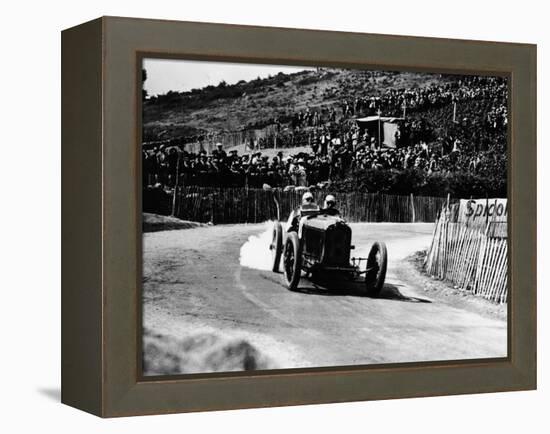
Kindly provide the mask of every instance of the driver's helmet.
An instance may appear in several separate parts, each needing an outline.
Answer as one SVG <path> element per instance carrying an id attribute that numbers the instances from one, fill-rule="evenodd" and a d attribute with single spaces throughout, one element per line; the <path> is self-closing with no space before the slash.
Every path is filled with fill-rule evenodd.
<path id="1" fill-rule="evenodd" d="M 324 208 L 328 209 L 331 208 L 335 208 L 336 204 L 336 200 L 334 196 L 330 194 L 325 197 L 324 206 Z"/>
<path id="2" fill-rule="evenodd" d="M 312 193 L 311 192 L 307 192 L 303 194 L 302 199 L 301 209 L 302 211 L 307 210 L 317 210 L 319 209 L 318 205 L 314 202 L 314 198 Z"/>
<path id="3" fill-rule="evenodd" d="M 310 192 L 305 192 L 302 197 L 302 205 L 310 205 L 314 203 L 314 198 L 312 193 Z"/>

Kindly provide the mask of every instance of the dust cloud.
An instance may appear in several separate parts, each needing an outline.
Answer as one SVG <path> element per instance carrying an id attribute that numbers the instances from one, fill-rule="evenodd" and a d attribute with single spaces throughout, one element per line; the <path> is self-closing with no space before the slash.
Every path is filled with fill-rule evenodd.
<path id="1" fill-rule="evenodd" d="M 269 248 L 272 241 L 272 235 L 274 221 L 269 221 L 265 223 L 265 229 L 258 235 L 252 235 L 242 246 L 240 250 L 240 265 L 249 268 L 268 271 L 271 270 L 272 262 L 271 250 Z"/>

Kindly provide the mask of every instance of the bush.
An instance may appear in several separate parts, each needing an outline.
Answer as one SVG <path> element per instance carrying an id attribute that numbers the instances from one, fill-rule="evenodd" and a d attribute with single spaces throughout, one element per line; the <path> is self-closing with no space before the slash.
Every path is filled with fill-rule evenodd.
<path id="1" fill-rule="evenodd" d="M 430 174 L 422 170 L 410 169 L 401 171 L 374 169 L 356 170 L 350 177 L 333 182 L 332 188 L 336 191 L 344 192 L 357 190 L 375 193 L 375 192 L 400 195 L 414 194 L 424 196 L 445 196 L 449 194 L 455 198 L 484 197 L 507 197 L 507 185 L 505 176 L 491 175 L 487 176 L 466 172 L 459 172 L 447 173 L 437 172 Z"/>

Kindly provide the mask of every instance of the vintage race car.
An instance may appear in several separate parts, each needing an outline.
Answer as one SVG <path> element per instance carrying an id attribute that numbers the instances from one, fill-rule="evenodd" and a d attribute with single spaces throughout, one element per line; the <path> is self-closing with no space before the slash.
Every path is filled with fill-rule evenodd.
<path id="1" fill-rule="evenodd" d="M 345 277 L 356 280 L 363 274 L 365 278 L 364 290 L 367 295 L 375 296 L 379 294 L 384 284 L 387 267 L 387 251 L 385 243 L 377 241 L 372 246 L 367 258 L 350 257 L 350 252 L 355 247 L 351 244 L 352 236 L 352 230 L 344 219 L 328 210 L 319 209 L 300 211 L 298 224 L 292 224 L 292 215 L 285 231 L 280 221 L 276 221 L 273 228 L 273 235 L 270 247 L 272 255 L 272 271 L 278 272 L 281 265 L 281 258 L 285 282 L 289 290 L 296 290 L 303 271 L 314 278 L 319 276 L 336 277 Z"/>

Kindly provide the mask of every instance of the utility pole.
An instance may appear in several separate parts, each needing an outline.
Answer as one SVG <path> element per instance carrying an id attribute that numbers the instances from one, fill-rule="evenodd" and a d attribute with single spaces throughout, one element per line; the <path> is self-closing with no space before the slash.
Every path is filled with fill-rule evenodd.
<path id="1" fill-rule="evenodd" d="M 178 147 L 178 157 L 176 167 L 175 179 L 174 184 L 172 203 L 172 211 L 171 215 L 174 216 L 176 215 L 176 208 L 177 198 L 179 179 L 180 164 L 180 160 L 181 156 Z"/>
<path id="2" fill-rule="evenodd" d="M 381 122 L 380 115 L 381 117 L 381 112 L 380 107 L 377 112 L 378 116 L 378 149 L 382 148 L 381 147 Z"/>
<path id="3" fill-rule="evenodd" d="M 452 98 L 453 104 L 453 123 L 456 123 L 456 109 L 457 107 L 456 102 L 456 98 L 454 94 Z"/>

